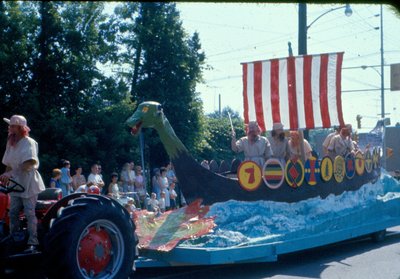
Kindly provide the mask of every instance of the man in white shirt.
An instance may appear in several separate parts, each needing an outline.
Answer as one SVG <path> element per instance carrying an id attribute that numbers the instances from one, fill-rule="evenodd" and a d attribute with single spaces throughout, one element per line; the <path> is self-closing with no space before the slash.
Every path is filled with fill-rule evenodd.
<path id="1" fill-rule="evenodd" d="M 231 146 L 232 150 L 237 153 L 244 152 L 245 160 L 249 160 L 253 161 L 257 164 L 262 168 L 266 160 L 273 156 L 272 151 L 270 143 L 266 137 L 260 135 L 261 133 L 261 129 L 256 121 L 250 121 L 247 127 L 246 136 L 236 140 L 236 136 L 234 131 L 232 131 L 232 135 Z"/>
<path id="2" fill-rule="evenodd" d="M 322 144 L 323 148 L 324 155 L 329 155 L 328 147 L 329 147 L 330 142 L 334 136 L 338 135 L 340 130 L 340 128 L 339 126 L 335 126 L 334 128 L 334 132 L 333 132 L 329 134 L 328 135 Z"/>
<path id="3" fill-rule="evenodd" d="M 350 132 L 349 128 L 345 127 L 340 129 L 340 133 L 332 138 L 328 147 L 329 154 L 333 159 L 337 156 L 339 155 L 344 157 L 348 154 L 350 153 L 354 153 L 354 146 L 352 140 L 350 136 Z"/>
<path id="4" fill-rule="evenodd" d="M 88 184 L 91 183 L 91 185 L 94 185 L 100 188 L 101 191 L 105 184 L 102 179 L 100 175 L 99 176 L 98 166 L 97 164 L 93 164 L 91 168 L 91 173 L 88 177 Z"/>
<path id="5" fill-rule="evenodd" d="M 10 221 L 10 232 L 14 233 L 18 232 L 20 228 L 19 223 L 20 212 L 23 208 L 27 221 L 27 229 L 29 236 L 27 244 L 28 248 L 25 252 L 35 252 L 36 248 L 39 244 L 37 236 L 37 219 L 35 213 L 35 207 L 37 202 L 38 194 L 44 190 L 45 188 L 42 178 L 38 171 L 39 166 L 38 149 L 38 143 L 33 139 L 29 137 L 29 133 L 30 129 L 27 125 L 27 121 L 23 115 L 14 115 L 9 119 L 4 118 L 4 121 L 9 124 L 8 131 L 8 139 L 5 152 L 3 157 L 2 162 L 6 167 L 6 171 L 0 176 L 0 181 L 5 185 L 11 177 L 25 187 L 25 191 L 21 192 L 10 192 L 10 209 L 9 213 Z"/>

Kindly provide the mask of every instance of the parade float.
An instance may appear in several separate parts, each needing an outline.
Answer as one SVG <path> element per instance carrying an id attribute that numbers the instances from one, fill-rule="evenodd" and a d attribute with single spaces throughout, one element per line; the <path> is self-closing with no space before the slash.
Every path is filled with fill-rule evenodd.
<path id="1" fill-rule="evenodd" d="M 141 103 L 126 123 L 132 128 L 132 134 L 138 134 L 142 128 L 152 128 L 156 130 L 174 166 L 181 190 L 188 203 L 194 203 L 196 208 L 189 217 L 185 217 L 185 209 L 179 209 L 180 213 L 171 213 L 157 224 L 157 218 L 151 218 L 151 225 L 145 223 L 142 212 L 135 219 L 142 254 L 147 258 L 138 262 L 138 266 L 155 266 L 196 264 L 200 265 L 267 261 L 275 261 L 278 255 L 328 244 L 368 234 L 377 240 L 384 238 L 386 228 L 400 224 L 400 184 L 381 169 L 382 122 L 378 122 L 377 127 L 372 131 L 368 143 L 360 143 L 363 149 L 343 157 L 338 155 L 334 158 L 313 156 L 305 160 L 289 160 L 285 162 L 271 158 L 261 168 L 252 161 L 244 161 L 239 165 L 235 176 L 216 173 L 201 166 L 190 154 L 178 137 L 164 114 L 161 104 L 150 101 Z M 343 53 L 309 55 L 243 63 L 244 123 L 257 119 L 263 131 L 271 130 L 273 122 L 281 122 L 289 130 L 300 130 L 344 126 L 341 101 L 341 69 Z M 175 229 L 168 225 L 165 219 L 175 220 L 174 215 L 181 217 L 182 222 L 175 222 Z M 152 246 L 153 238 L 140 242 L 146 234 L 158 237 L 158 245 Z M 185 235 L 181 227 L 191 228 L 195 221 L 198 229 Z M 202 212 L 199 201 L 206 205 Z"/>

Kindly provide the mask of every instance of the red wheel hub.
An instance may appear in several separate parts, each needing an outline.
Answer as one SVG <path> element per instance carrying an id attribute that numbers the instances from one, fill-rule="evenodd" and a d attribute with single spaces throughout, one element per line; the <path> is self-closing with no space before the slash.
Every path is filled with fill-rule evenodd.
<path id="1" fill-rule="evenodd" d="M 112 250 L 112 246 L 111 241 L 109 235 L 107 231 L 101 228 L 91 227 L 88 233 L 80 242 L 78 248 L 78 258 L 79 264 L 81 269 L 85 269 L 87 273 L 92 276 L 96 275 L 102 271 L 107 267 L 109 262 L 111 258 Z"/>

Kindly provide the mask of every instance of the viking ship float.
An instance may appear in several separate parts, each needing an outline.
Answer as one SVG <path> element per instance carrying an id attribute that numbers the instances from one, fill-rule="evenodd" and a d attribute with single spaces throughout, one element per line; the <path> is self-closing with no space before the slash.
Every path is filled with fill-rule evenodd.
<path id="1" fill-rule="evenodd" d="M 137 134 L 141 128 L 152 128 L 156 129 L 164 146 L 174 165 L 177 178 L 186 201 L 190 203 L 200 197 L 206 205 L 232 200 L 245 201 L 257 201 L 261 200 L 293 203 L 315 197 L 325 198 L 330 194 L 338 195 L 346 191 L 355 191 L 367 183 L 376 181 L 380 174 L 380 146 L 373 146 L 363 151 L 334 158 L 313 156 L 306 160 L 289 160 L 285 162 L 272 158 L 267 160 L 262 168 L 251 161 L 242 161 L 237 170 L 237 176 L 233 177 L 213 172 L 201 166 L 191 155 L 176 135 L 164 113 L 161 105 L 153 100 L 140 104 L 132 116 L 126 122 L 132 129 L 132 133 Z M 280 122 L 289 130 L 298 130 L 322 128 L 330 128 L 334 126 L 344 126 L 341 98 L 341 72 L 343 53 L 329 53 L 316 55 L 292 56 L 284 58 L 242 63 L 243 80 L 244 118 L 245 123 L 256 119 L 263 131 L 271 130 L 273 123 Z"/>

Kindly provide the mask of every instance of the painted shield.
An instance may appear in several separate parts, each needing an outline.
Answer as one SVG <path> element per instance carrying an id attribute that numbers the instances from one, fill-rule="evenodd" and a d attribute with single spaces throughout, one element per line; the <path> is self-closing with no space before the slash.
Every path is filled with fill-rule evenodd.
<path id="1" fill-rule="evenodd" d="M 253 191 L 257 190 L 261 183 L 262 179 L 262 174 L 261 169 L 255 162 L 251 161 L 243 161 L 238 168 L 238 177 L 239 183 L 244 190 L 249 191 Z"/>
<path id="2" fill-rule="evenodd" d="M 306 160 L 304 167 L 305 175 L 305 180 L 306 180 L 308 184 L 313 186 L 317 184 L 320 180 L 320 166 L 319 162 L 317 158 L 313 156 L 310 157 L 310 158 Z"/>
<path id="3" fill-rule="evenodd" d="M 354 177 L 355 173 L 355 157 L 354 155 L 350 153 L 351 154 L 346 155 L 345 162 L 346 166 L 345 170 L 346 176 L 348 179 L 352 179 Z"/>
<path id="4" fill-rule="evenodd" d="M 333 171 L 335 179 L 338 183 L 342 182 L 345 175 L 345 168 L 346 170 L 345 162 L 344 158 L 341 156 L 336 156 L 334 162 L 333 167 Z"/>
<path id="5" fill-rule="evenodd" d="M 290 186 L 294 188 L 300 187 L 303 182 L 304 178 L 304 167 L 301 161 L 299 160 L 288 160 L 285 167 L 285 177 L 286 181 L 289 185 Z"/>
<path id="6" fill-rule="evenodd" d="M 322 160 L 320 166 L 320 172 L 322 180 L 326 182 L 330 181 L 333 175 L 333 164 L 332 160 L 329 156 L 325 156 Z"/>
<path id="7" fill-rule="evenodd" d="M 357 175 L 361 176 L 362 175 L 364 174 L 365 162 L 364 157 L 361 151 L 359 151 L 356 153 L 355 160 L 355 168 Z"/>
<path id="8" fill-rule="evenodd" d="M 285 177 L 284 174 L 284 167 L 281 161 L 277 159 L 271 158 L 266 161 L 263 167 L 263 179 L 265 183 L 268 187 L 272 189 L 276 189 L 280 187 L 281 186 L 283 182 Z"/>
<path id="9" fill-rule="evenodd" d="M 379 164 L 379 148 L 375 147 L 373 151 L 372 158 L 373 167 L 374 169 L 378 168 Z"/>
<path id="10" fill-rule="evenodd" d="M 365 157 L 365 169 L 367 173 L 371 173 L 373 165 L 372 160 L 372 156 L 370 150 L 367 150 L 364 155 Z"/>

